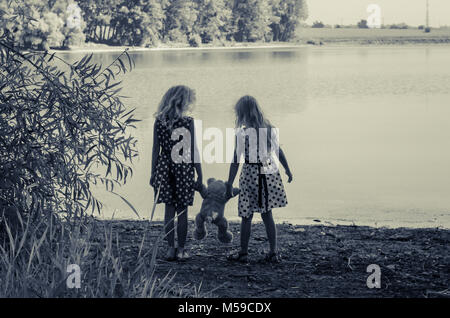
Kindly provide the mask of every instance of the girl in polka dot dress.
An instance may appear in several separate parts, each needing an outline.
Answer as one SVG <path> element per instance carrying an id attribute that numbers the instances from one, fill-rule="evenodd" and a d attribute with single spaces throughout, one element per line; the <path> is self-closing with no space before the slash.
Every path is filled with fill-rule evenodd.
<path id="1" fill-rule="evenodd" d="M 188 206 L 193 206 L 195 182 L 194 177 L 197 172 L 197 184 L 202 184 L 202 172 L 200 163 L 194 163 L 194 155 L 197 151 L 194 132 L 194 119 L 184 115 L 195 100 L 195 92 L 188 87 L 180 85 L 170 88 L 164 96 L 155 115 L 156 119 L 154 124 L 153 139 L 152 167 L 150 184 L 159 194 L 157 203 L 165 203 L 165 231 L 169 247 L 166 259 L 170 261 L 177 260 L 185 260 L 190 257 L 185 250 L 185 244 L 187 236 L 188 218 Z M 175 248 L 174 219 L 176 214 L 178 218 L 177 229 L 178 243 L 178 249 Z M 189 149 L 183 153 L 184 148 L 177 146 L 187 141 L 190 143 L 191 147 L 185 147 Z M 190 132 L 190 140 L 183 140 L 183 136 L 188 136 Z M 177 157 L 173 157 L 172 150 L 176 151 Z"/>
<path id="2" fill-rule="evenodd" d="M 270 252 L 265 256 L 265 261 L 276 263 L 280 261 L 277 251 L 276 229 L 272 214 L 272 209 L 287 206 L 287 200 L 282 180 L 278 169 L 272 169 L 276 163 L 272 158 L 273 153 L 277 154 L 279 161 L 284 168 L 290 184 L 293 177 L 282 149 L 278 147 L 278 154 L 274 145 L 278 145 L 275 134 L 275 129 L 264 116 L 255 98 L 248 96 L 244 96 L 238 102 L 235 107 L 237 132 L 234 159 L 230 166 L 227 194 L 230 194 L 236 174 L 239 168 L 239 159 L 243 153 L 245 159 L 239 179 L 239 186 L 240 190 L 238 208 L 239 215 L 242 219 L 241 224 L 241 250 L 228 256 L 228 260 L 243 262 L 248 262 L 248 247 L 251 231 L 251 224 L 254 212 L 260 213 L 266 229 L 270 247 Z M 267 141 L 266 151 L 263 152 L 261 139 Z M 240 144 L 244 146 L 239 148 L 239 139 Z M 254 138 L 252 143 L 252 132 Z"/>

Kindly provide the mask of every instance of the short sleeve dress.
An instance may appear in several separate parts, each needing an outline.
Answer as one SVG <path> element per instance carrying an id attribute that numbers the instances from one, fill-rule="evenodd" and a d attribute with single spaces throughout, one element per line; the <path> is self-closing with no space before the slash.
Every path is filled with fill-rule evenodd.
<path id="1" fill-rule="evenodd" d="M 193 205 L 195 191 L 194 186 L 195 179 L 194 164 L 190 162 L 174 162 L 171 156 L 172 150 L 182 139 L 182 137 L 176 140 L 172 140 L 172 133 L 175 129 L 182 128 L 190 129 L 193 118 L 189 117 L 182 117 L 175 121 L 171 128 L 166 127 L 158 118 L 155 123 L 156 127 L 156 133 L 160 142 L 161 150 L 156 166 L 155 185 L 156 190 L 160 187 L 159 195 L 157 203 L 163 203 L 173 205 L 178 209 Z M 180 153 L 185 157 L 190 157 L 191 149 L 186 154 Z"/>
<path id="2" fill-rule="evenodd" d="M 246 134 L 245 139 L 245 151 L 244 156 L 245 162 L 242 168 L 239 181 L 239 185 L 240 191 L 238 203 L 238 216 L 247 218 L 253 215 L 253 212 L 264 213 L 272 209 L 286 206 L 288 202 L 281 177 L 278 168 L 270 173 L 266 172 L 271 169 L 266 169 L 267 159 L 260 158 L 260 153 L 257 154 L 257 162 L 251 162 L 249 147 L 248 137 Z M 238 129 L 236 137 L 241 138 L 240 134 L 244 133 L 246 129 Z"/>

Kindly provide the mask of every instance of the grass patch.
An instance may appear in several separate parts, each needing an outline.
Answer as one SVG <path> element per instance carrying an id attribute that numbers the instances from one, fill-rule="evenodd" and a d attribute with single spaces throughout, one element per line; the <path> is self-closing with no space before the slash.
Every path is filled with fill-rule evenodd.
<path id="1" fill-rule="evenodd" d="M 98 298 L 109 297 L 152 298 L 185 297 L 203 297 L 209 294 L 201 291 L 201 286 L 175 283 L 176 273 L 169 269 L 164 273 L 156 275 L 157 260 L 156 255 L 163 236 L 157 228 L 145 223 L 145 230 L 134 236 L 133 240 L 138 247 L 132 255 L 128 254 L 113 223 L 99 222 L 89 216 L 68 223 L 60 221 L 53 217 L 51 222 L 33 224 L 29 220 L 20 222 L 19 228 L 14 231 L 5 223 L 5 232 L 0 243 L 0 297 L 52 297 Z M 67 281 L 72 281 L 70 264 L 79 265 L 81 277 L 80 288 L 68 288 Z"/>

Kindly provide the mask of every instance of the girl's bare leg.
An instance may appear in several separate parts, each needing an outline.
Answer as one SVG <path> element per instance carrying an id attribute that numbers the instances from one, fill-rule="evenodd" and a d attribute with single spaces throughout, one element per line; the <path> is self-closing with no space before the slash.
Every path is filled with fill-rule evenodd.
<path id="1" fill-rule="evenodd" d="M 177 211 L 178 219 L 177 227 L 178 245 L 179 249 L 182 250 L 184 249 L 187 237 L 188 223 L 188 209 L 187 207 L 183 207 Z"/>
<path id="2" fill-rule="evenodd" d="M 276 227 L 273 219 L 272 210 L 268 210 L 266 213 L 262 213 L 261 216 L 265 226 L 270 247 L 270 253 L 276 253 L 277 251 L 277 238 Z"/>
<path id="3" fill-rule="evenodd" d="M 249 241 L 251 233 L 251 225 L 253 216 L 252 214 L 249 218 L 242 217 L 241 226 L 241 231 L 240 235 L 241 243 L 241 253 L 248 253 L 248 249 Z"/>
<path id="4" fill-rule="evenodd" d="M 175 246 L 175 241 L 174 224 L 175 210 L 175 206 L 167 204 L 165 206 L 165 213 L 164 222 L 165 228 L 166 238 L 168 242 L 169 248 L 174 248 Z"/>

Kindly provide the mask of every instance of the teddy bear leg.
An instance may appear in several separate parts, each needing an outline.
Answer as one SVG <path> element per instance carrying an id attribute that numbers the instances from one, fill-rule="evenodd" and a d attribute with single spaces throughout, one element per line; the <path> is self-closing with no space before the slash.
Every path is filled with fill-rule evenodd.
<path id="1" fill-rule="evenodd" d="M 201 213 L 198 213 L 195 220 L 196 228 L 194 232 L 194 237 L 196 240 L 200 240 L 204 239 L 207 233 L 207 231 L 205 223 L 205 219 Z"/>
<path id="2" fill-rule="evenodd" d="M 225 217 L 221 217 L 223 218 L 216 219 L 214 223 L 218 226 L 218 238 L 220 242 L 225 243 L 229 243 L 231 242 L 233 238 L 233 234 L 229 231 L 228 230 L 228 222 Z"/>

